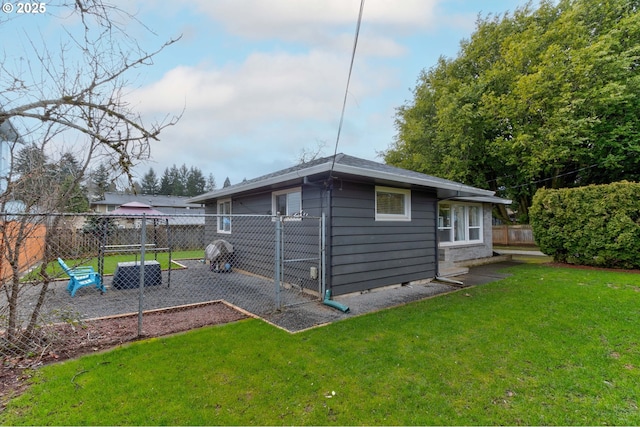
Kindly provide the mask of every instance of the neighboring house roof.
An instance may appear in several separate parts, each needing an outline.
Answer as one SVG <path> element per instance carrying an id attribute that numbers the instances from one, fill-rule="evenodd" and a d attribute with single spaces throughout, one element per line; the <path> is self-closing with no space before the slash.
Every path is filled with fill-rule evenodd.
<path id="1" fill-rule="evenodd" d="M 510 204 L 512 201 L 496 197 L 494 191 L 481 189 L 456 182 L 380 163 L 343 154 L 338 154 L 298 165 L 237 184 L 213 191 L 188 199 L 189 203 L 203 203 L 209 200 L 226 197 L 267 187 L 273 188 L 291 183 L 298 182 L 302 179 L 329 172 L 334 172 L 342 177 L 346 175 L 368 178 L 382 185 L 397 185 L 405 187 L 425 187 L 437 189 L 438 199 L 454 199 L 470 201 Z"/>
<path id="2" fill-rule="evenodd" d="M 158 208 L 163 212 L 168 214 L 170 210 L 184 213 L 185 208 L 194 209 L 202 207 L 199 203 L 195 203 L 189 202 L 187 197 L 180 196 L 158 195 L 152 195 L 142 194 L 138 195 L 117 193 L 113 192 L 105 192 L 103 200 L 93 201 L 90 205 L 106 205 L 121 206 L 128 203 L 134 202 L 143 203 L 153 207 Z"/>
<path id="3" fill-rule="evenodd" d="M 165 214 L 157 210 L 148 205 L 138 202 L 129 202 L 108 213 L 111 215 L 141 215 L 145 214 L 153 216 L 162 216 Z"/>
<path id="4" fill-rule="evenodd" d="M 18 142 L 22 142 L 21 138 L 14 126 L 10 123 L 9 119 L 4 119 L 6 120 L 0 121 L 0 141 Z"/>

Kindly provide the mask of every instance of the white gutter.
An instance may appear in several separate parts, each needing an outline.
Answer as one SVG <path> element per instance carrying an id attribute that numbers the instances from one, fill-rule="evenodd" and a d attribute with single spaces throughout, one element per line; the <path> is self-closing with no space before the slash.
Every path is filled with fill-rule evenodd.
<path id="1" fill-rule="evenodd" d="M 410 184 L 464 193 L 454 198 L 484 196 L 494 199 L 495 191 L 485 190 L 448 180 L 430 179 L 426 174 L 426 178 L 403 175 L 336 163 L 334 163 L 333 171 L 371 178 L 378 179 L 404 184 Z M 328 162 L 276 176 L 263 178 L 243 185 L 236 185 L 207 193 L 188 199 L 186 203 L 200 203 L 210 199 L 223 197 L 241 192 L 249 191 L 312 175 L 330 171 L 331 163 Z M 496 204 L 505 202 L 491 201 Z M 501 200 L 506 199 L 495 198 Z"/>
<path id="2" fill-rule="evenodd" d="M 492 196 L 496 193 L 494 191 L 481 189 L 452 181 L 423 178 L 395 174 L 387 172 L 368 169 L 336 163 L 334 170 L 338 172 L 349 173 L 374 178 L 388 180 L 401 183 L 405 183 L 441 189 L 468 193 L 480 195 Z"/>

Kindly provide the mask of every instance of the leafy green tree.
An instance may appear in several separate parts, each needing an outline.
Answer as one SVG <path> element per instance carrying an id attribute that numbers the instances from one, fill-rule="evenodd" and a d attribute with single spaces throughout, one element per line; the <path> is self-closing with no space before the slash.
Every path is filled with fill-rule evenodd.
<path id="1" fill-rule="evenodd" d="M 226 177 L 225 182 L 224 180 L 223 188 L 229 187 L 231 184 L 229 177 Z"/>
<path id="2" fill-rule="evenodd" d="M 435 67 L 420 74 L 412 101 L 397 110 L 396 120 L 397 138 L 384 155 L 388 163 L 494 190 L 515 201 L 521 221 L 527 221 L 531 199 L 538 187 L 562 188 L 597 183 L 640 179 L 640 82 L 640 6 L 637 0 L 561 0 L 557 2 L 543 1 L 535 11 L 528 5 L 509 14 L 479 18 L 476 29 L 470 39 L 462 42 L 459 56 L 453 59 L 440 58 Z"/>

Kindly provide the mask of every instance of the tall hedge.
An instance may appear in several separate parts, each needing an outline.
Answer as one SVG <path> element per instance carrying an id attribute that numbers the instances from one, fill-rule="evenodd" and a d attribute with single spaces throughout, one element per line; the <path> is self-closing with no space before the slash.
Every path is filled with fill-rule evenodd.
<path id="1" fill-rule="evenodd" d="M 535 238 L 542 252 L 553 257 L 557 261 L 580 265 L 621 268 L 640 268 L 640 183 L 624 181 L 610 184 L 567 189 L 539 189 L 534 196 L 530 214 L 530 220 Z"/>

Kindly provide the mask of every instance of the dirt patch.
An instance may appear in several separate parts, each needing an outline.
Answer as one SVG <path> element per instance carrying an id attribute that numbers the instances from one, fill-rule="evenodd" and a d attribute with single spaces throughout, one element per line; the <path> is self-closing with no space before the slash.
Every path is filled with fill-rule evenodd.
<path id="1" fill-rule="evenodd" d="M 200 327 L 233 322 L 248 316 L 222 302 L 215 302 L 188 306 L 177 309 L 155 311 L 143 314 L 142 335 L 138 337 L 138 318 L 137 314 L 86 321 L 80 323 L 46 326 L 46 336 L 50 337 L 39 354 L 29 358 L 4 358 L 0 372 L 0 412 L 9 399 L 18 395 L 25 389 L 34 369 L 40 366 L 111 348 L 129 342 L 145 338 L 156 337 L 187 331 Z"/>

